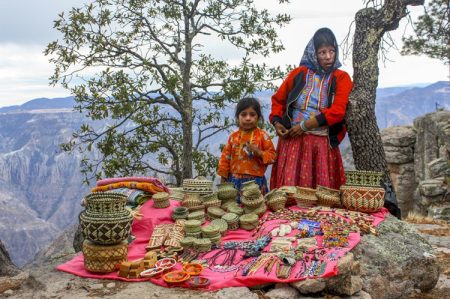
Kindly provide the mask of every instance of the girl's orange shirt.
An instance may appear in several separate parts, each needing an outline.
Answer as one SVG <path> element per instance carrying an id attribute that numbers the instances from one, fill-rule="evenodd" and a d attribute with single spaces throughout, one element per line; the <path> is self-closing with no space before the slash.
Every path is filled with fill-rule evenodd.
<path id="1" fill-rule="evenodd" d="M 237 175 L 263 176 L 268 165 L 274 163 L 276 158 L 276 152 L 270 137 L 267 132 L 259 128 L 255 128 L 252 132 L 246 132 L 240 129 L 234 132 L 230 135 L 226 144 L 223 150 L 219 161 L 217 175 L 227 178 L 230 174 Z M 258 146 L 258 147 L 262 152 L 262 157 L 258 157 L 254 155 L 251 157 L 245 152 L 244 147 L 247 142 Z"/>

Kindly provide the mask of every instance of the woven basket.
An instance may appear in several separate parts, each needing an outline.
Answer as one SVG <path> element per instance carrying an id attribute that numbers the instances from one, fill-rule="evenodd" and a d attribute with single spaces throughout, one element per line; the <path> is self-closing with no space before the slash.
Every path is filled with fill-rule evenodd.
<path id="1" fill-rule="evenodd" d="M 188 207 L 189 212 L 202 211 L 206 210 L 205 209 L 205 206 L 202 204 L 200 204 L 200 205 Z"/>
<path id="2" fill-rule="evenodd" d="M 245 197 L 241 197 L 241 201 L 244 206 L 252 208 L 256 208 L 260 206 L 264 201 L 264 197 L 261 195 L 256 199 L 249 199 Z"/>
<path id="3" fill-rule="evenodd" d="M 207 210 L 210 207 L 219 207 L 219 209 L 222 203 L 220 200 L 210 200 L 212 201 L 208 201 L 204 202 L 204 205 Z"/>
<path id="4" fill-rule="evenodd" d="M 269 208 L 274 211 L 276 211 L 284 209 L 287 201 L 287 197 L 282 195 L 278 197 L 274 196 L 268 201 L 266 203 Z"/>
<path id="5" fill-rule="evenodd" d="M 226 212 L 222 209 L 218 207 L 211 207 L 207 209 L 207 212 L 208 216 L 211 220 L 221 218 Z"/>
<path id="6" fill-rule="evenodd" d="M 240 216 L 243 214 L 244 214 L 244 212 L 243 208 L 240 207 L 235 205 L 229 205 L 227 209 L 228 212 L 236 214 Z"/>
<path id="7" fill-rule="evenodd" d="M 127 202 L 128 197 L 124 194 L 115 192 L 95 192 L 90 194 L 85 197 L 86 210 L 93 213 L 106 214 L 112 214 L 123 211 Z"/>
<path id="8" fill-rule="evenodd" d="M 224 201 L 233 199 L 233 201 L 236 197 L 239 191 L 234 188 L 234 184 L 229 182 L 225 182 L 218 185 L 217 195 L 219 199 L 219 200 Z"/>
<path id="9" fill-rule="evenodd" d="M 115 271 L 120 263 L 127 260 L 128 248 L 128 243 L 125 241 L 121 242 L 120 244 L 107 246 L 97 245 L 85 239 L 82 246 L 82 250 L 84 257 L 84 265 L 85 269 L 91 272 L 103 273 L 107 273 Z"/>
<path id="10" fill-rule="evenodd" d="M 202 195 L 200 198 L 202 202 L 206 203 L 212 201 L 216 201 L 218 200 L 217 193 L 208 193 L 210 194 Z"/>
<path id="11" fill-rule="evenodd" d="M 160 200 L 156 201 L 156 200 L 154 201 L 153 206 L 154 208 L 161 209 L 166 208 L 170 206 L 170 202 L 167 198 L 166 200 Z"/>
<path id="12" fill-rule="evenodd" d="M 248 231 L 255 229 L 258 225 L 258 215 L 254 214 L 245 214 L 241 216 L 240 217 L 239 219 L 240 227 L 245 230 L 250 230 Z"/>
<path id="13" fill-rule="evenodd" d="M 384 199 L 385 191 L 382 187 L 377 188 L 373 187 L 355 186 L 350 186 L 344 185 L 341 186 L 342 198 L 342 203 L 347 209 L 362 212 L 376 212 L 380 210 L 384 204 Z"/>
<path id="14" fill-rule="evenodd" d="M 338 190 L 322 186 L 317 186 L 316 192 L 317 202 L 318 205 L 332 207 L 340 207 L 342 206 L 340 196 L 340 191 Z"/>
<path id="15" fill-rule="evenodd" d="M 124 210 L 123 213 L 119 214 L 115 217 L 101 218 L 92 217 L 85 212 L 81 212 L 79 219 L 82 232 L 85 238 L 92 241 L 97 244 L 106 245 L 116 244 L 128 238 L 130 234 L 133 217 L 128 210 Z"/>
<path id="16" fill-rule="evenodd" d="M 245 214 L 251 214 L 251 213 L 255 214 L 259 217 L 261 217 L 267 210 L 267 205 L 264 203 L 263 203 L 258 207 L 256 208 L 244 207 L 244 210 Z"/>
<path id="17" fill-rule="evenodd" d="M 228 229 L 231 230 L 237 230 L 239 227 L 239 217 L 237 214 L 231 213 L 226 213 L 226 214 L 222 216 L 222 219 L 226 221 L 228 226 Z"/>
<path id="18" fill-rule="evenodd" d="M 219 232 L 223 235 L 225 234 L 228 228 L 228 225 L 226 221 L 220 218 L 219 218 L 211 221 L 211 225 L 216 226 L 219 230 Z"/>
<path id="19" fill-rule="evenodd" d="M 197 202 L 202 203 L 201 198 L 199 193 L 194 193 L 186 192 L 184 195 L 184 197 L 183 202 L 188 201 L 193 201 Z"/>
<path id="20" fill-rule="evenodd" d="M 297 205 L 297 206 L 302 207 L 306 206 L 307 207 L 311 206 L 317 203 L 316 190 L 311 188 L 303 187 L 297 187 L 297 192 L 291 196 L 295 198 Z"/>
<path id="21" fill-rule="evenodd" d="M 184 199 L 181 204 L 183 206 L 188 208 L 197 206 L 202 205 L 202 203 L 199 199 L 189 198 L 188 199 Z"/>
<path id="22" fill-rule="evenodd" d="M 228 210 L 228 207 L 232 205 L 238 205 L 238 204 L 234 198 L 230 200 L 222 201 L 221 208 L 225 210 Z"/>
<path id="23" fill-rule="evenodd" d="M 383 175 L 383 172 L 366 171 L 358 170 L 354 170 L 352 171 L 347 171 L 345 172 L 346 180 L 346 185 L 356 186 L 379 187 L 380 187 L 381 179 Z"/>

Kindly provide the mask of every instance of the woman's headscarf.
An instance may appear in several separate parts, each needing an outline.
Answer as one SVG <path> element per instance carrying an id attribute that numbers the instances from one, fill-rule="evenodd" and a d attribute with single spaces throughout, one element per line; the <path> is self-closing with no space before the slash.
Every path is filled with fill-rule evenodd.
<path id="1" fill-rule="evenodd" d="M 315 72 L 322 74 L 329 73 L 338 68 L 342 65 L 338 58 L 338 45 L 335 37 L 332 31 L 328 28 L 322 28 L 317 30 L 313 37 L 309 42 L 306 47 L 303 55 L 300 62 L 300 66 L 304 65 Z M 317 49 L 325 45 L 330 45 L 334 47 L 336 55 L 334 64 L 329 70 L 325 71 L 320 65 L 318 61 L 316 53 L 316 49 Z"/>

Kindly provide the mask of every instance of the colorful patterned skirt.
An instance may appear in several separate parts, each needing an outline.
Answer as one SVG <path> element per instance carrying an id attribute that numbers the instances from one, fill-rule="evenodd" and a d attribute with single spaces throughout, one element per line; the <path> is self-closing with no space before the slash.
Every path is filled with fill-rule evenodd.
<path id="1" fill-rule="evenodd" d="M 332 149 L 329 144 L 328 136 L 321 136 L 309 134 L 303 134 L 294 138 L 280 138 L 278 142 L 277 149 L 278 157 L 272 169 L 270 184 L 271 189 L 278 188 L 282 186 L 297 186 L 314 188 L 318 185 L 325 186 L 330 188 L 337 189 L 345 183 L 345 174 L 341 155 L 338 147 Z"/>

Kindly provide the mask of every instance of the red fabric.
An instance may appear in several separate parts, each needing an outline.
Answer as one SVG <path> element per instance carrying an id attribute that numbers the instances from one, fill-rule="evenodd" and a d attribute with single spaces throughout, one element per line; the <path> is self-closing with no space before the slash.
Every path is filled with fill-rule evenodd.
<path id="1" fill-rule="evenodd" d="M 129 245 L 128 256 L 128 260 L 135 260 L 143 257 L 146 251 L 145 247 L 156 224 L 171 222 L 171 210 L 180 203 L 176 201 L 171 201 L 171 207 L 164 209 L 154 209 L 152 206 L 152 201 L 148 201 L 142 207 L 141 211 L 144 215 L 142 220 L 135 220 L 132 227 L 132 232 L 137 237 L 133 243 Z M 202 290 L 215 290 L 227 287 L 253 286 L 270 282 L 290 282 L 302 280 L 306 278 L 292 278 L 283 280 L 276 278 L 274 268 L 269 276 L 263 273 L 263 269 L 261 269 L 254 275 L 246 277 L 241 276 L 241 270 L 235 277 L 235 272 L 221 273 L 214 272 L 209 269 L 205 269 L 201 275 L 210 279 L 212 284 Z M 83 255 L 80 254 L 71 260 L 57 267 L 58 270 L 66 272 L 83 277 L 101 279 L 108 279 L 128 281 L 144 281 L 149 280 L 154 283 L 166 287 L 170 287 L 160 278 L 127 279 L 118 277 L 117 272 L 103 274 L 91 273 L 85 270 L 83 264 Z M 238 240 L 245 240 L 254 239 L 251 232 L 240 229 L 228 232 L 221 241 Z M 357 233 L 351 233 L 349 239 L 349 246 L 336 252 L 338 258 L 340 257 L 357 245 L 360 240 L 360 235 Z M 337 274 L 337 261 L 329 261 L 327 265 L 325 273 L 321 277 L 325 277 L 332 276 Z M 384 209 L 380 212 L 373 214 L 376 224 L 380 223 L 388 212 Z M 264 226 L 265 233 L 278 222 L 274 221 Z M 296 273 L 301 265 L 296 265 L 292 273 Z M 178 264 L 175 269 L 180 269 L 182 265 Z M 326 249 L 327 253 L 336 249 Z M 291 234 L 295 235 L 295 229 Z M 321 236 L 317 236 L 318 242 Z M 299 209 L 294 206 L 293 209 Z M 182 287 L 188 286 L 183 284 Z M 329 211 L 326 213 L 333 213 Z"/>
<path id="2" fill-rule="evenodd" d="M 318 185 L 338 189 L 345 183 L 345 174 L 339 148 L 331 148 L 328 143 L 328 137 L 309 134 L 303 134 L 294 138 L 279 138 L 277 148 L 278 158 L 272 169 L 270 185 L 271 189 L 278 188 L 282 186 L 297 186 L 313 188 L 315 189 Z"/>

